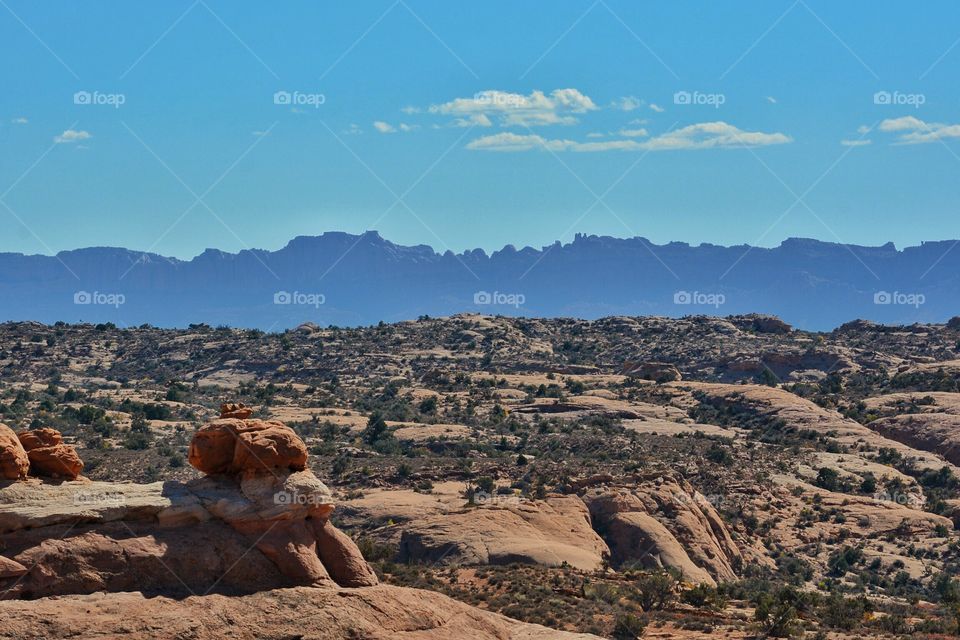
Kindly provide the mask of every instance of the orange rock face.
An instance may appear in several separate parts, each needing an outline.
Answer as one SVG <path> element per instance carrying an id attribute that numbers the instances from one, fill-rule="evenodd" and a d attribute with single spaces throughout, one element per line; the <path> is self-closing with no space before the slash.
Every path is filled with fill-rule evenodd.
<path id="1" fill-rule="evenodd" d="M 306 467 L 307 451 L 305 444 L 293 430 L 280 422 L 251 419 L 221 418 L 201 427 L 195 434 L 189 450 L 189 462 L 195 467 L 206 474 L 237 474 L 247 472 L 267 472 L 273 469 L 302 470 Z"/>
<path id="2" fill-rule="evenodd" d="M 53 478 L 76 479 L 79 475 L 83 468 L 83 463 L 73 446 L 64 444 L 61 434 L 56 430 L 49 428 L 43 428 L 30 431 L 24 431 L 17 435 L 28 457 L 30 470 L 34 475 Z"/>
<path id="3" fill-rule="evenodd" d="M 316 537 L 316 550 L 317 554 L 330 575 L 342 587 L 358 587 L 373 586 L 378 584 L 378 579 L 376 574 L 364 558 L 360 550 L 350 537 L 336 528 L 327 520 L 312 520 L 313 531 Z"/>
<path id="4" fill-rule="evenodd" d="M 0 424 L 0 479 L 16 480 L 26 477 L 29 470 L 30 464 L 27 453 L 14 432 L 7 425 Z"/>

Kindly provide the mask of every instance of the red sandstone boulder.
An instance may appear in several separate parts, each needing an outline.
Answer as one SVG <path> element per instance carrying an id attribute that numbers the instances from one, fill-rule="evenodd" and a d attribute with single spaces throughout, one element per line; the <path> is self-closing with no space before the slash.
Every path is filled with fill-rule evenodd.
<path id="1" fill-rule="evenodd" d="M 225 403 L 220 406 L 221 418 L 226 418 L 247 419 L 251 417 L 253 412 L 252 408 L 247 407 L 242 403 Z"/>
<path id="2" fill-rule="evenodd" d="M 190 445 L 188 456 L 189 463 L 202 472 L 213 475 L 229 473 L 231 470 L 236 442 L 236 429 L 243 426 L 240 420 L 220 419 L 203 426 L 195 434 Z"/>
<path id="3" fill-rule="evenodd" d="M 305 444 L 291 428 L 277 423 L 265 423 L 269 425 L 261 429 L 247 430 L 238 434 L 234 455 L 233 464 L 234 469 L 245 471 L 264 471 L 276 468 L 295 470 L 301 470 L 306 467 L 307 451 Z"/>
<path id="4" fill-rule="evenodd" d="M 43 428 L 30 431 L 25 431 L 18 434 L 19 440 L 27 454 L 32 475 L 54 478 L 60 478 L 73 480 L 78 477 L 83 468 L 83 463 L 73 446 L 64 444 L 61 434 L 56 430 L 49 428 Z"/>
<path id="5" fill-rule="evenodd" d="M 30 462 L 27 453 L 14 432 L 7 425 L 0 424 L 0 479 L 15 480 L 25 478 L 29 470 Z"/>
<path id="6" fill-rule="evenodd" d="M 201 427 L 196 433 L 190 447 L 188 459 L 193 466 L 206 474 L 237 474 L 247 472 L 264 472 L 276 469 L 299 471 L 306 467 L 307 453 L 306 446 L 293 430 L 280 422 L 253 419 L 221 418 Z"/>

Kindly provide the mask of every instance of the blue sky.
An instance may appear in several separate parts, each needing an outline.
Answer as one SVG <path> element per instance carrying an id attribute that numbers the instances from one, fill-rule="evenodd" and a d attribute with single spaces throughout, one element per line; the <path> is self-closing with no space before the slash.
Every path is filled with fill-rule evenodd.
<path id="1" fill-rule="evenodd" d="M 296 235 L 375 229 L 396 242 L 459 250 L 569 241 L 577 232 L 701 243 L 775 245 L 791 235 L 870 245 L 893 240 L 899 246 L 959 236 L 957 205 L 960 189 L 960 4 L 830 1 L 681 2 L 574 1 L 469 3 L 409 0 L 262 3 L 216 1 L 50 3 L 4 0 L 0 4 L 2 99 L 0 103 L 0 251 L 43 253 L 87 246 L 122 246 L 188 258 L 206 249 L 279 248 Z"/>

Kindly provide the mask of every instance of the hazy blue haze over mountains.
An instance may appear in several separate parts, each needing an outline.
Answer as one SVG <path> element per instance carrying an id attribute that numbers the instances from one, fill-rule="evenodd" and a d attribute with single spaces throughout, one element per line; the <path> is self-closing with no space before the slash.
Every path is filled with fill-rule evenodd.
<path id="1" fill-rule="evenodd" d="M 954 241 L 930 242 L 898 251 L 893 245 L 865 247 L 791 238 L 774 249 L 681 244 L 653 245 L 643 238 L 624 239 L 579 235 L 572 243 L 537 249 L 507 247 L 488 256 L 481 250 L 439 253 L 427 246 L 399 246 L 371 231 L 361 236 L 332 232 L 316 237 L 297 237 L 279 251 L 254 250 L 231 254 L 209 249 L 189 262 L 118 248 L 87 248 L 49 256 L 0 253 L 0 320 L 115 322 L 119 326 L 182 326 L 198 322 L 277 330 L 307 322 L 347 326 L 473 311 L 490 314 L 597 318 L 612 315 L 725 315 L 754 312 L 775 314 L 803 329 L 830 329 L 851 319 L 862 318 L 889 323 L 942 322 L 960 313 L 960 250 L 953 251 Z"/>

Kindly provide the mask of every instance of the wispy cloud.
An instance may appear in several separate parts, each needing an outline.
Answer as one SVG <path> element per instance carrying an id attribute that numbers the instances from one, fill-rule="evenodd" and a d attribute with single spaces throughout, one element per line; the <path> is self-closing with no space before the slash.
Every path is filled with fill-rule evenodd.
<path id="1" fill-rule="evenodd" d="M 868 139 L 844 139 L 839 142 L 843 146 L 852 147 L 856 147 L 869 145 L 873 142 Z"/>
<path id="2" fill-rule="evenodd" d="M 578 122 L 578 115 L 599 109 L 593 100 L 576 89 L 568 88 L 555 90 L 548 94 L 538 90 L 526 95 L 495 90 L 482 91 L 469 98 L 457 98 L 446 103 L 430 106 L 427 111 L 432 114 L 455 117 L 451 124 L 455 126 L 490 126 L 495 122 L 503 127 L 520 126 L 570 125 Z"/>
<path id="3" fill-rule="evenodd" d="M 420 128 L 420 125 L 416 124 L 400 123 L 395 126 L 383 121 L 374 121 L 373 126 L 376 131 L 386 134 L 399 132 L 408 132 L 416 130 Z M 359 133 L 362 131 L 355 125 L 351 125 L 351 129 L 348 133 Z M 357 131 L 352 131 L 353 127 L 356 127 Z"/>
<path id="4" fill-rule="evenodd" d="M 11 120 L 12 124 L 26 124 L 30 121 L 25 117 L 18 117 Z"/>
<path id="5" fill-rule="evenodd" d="M 651 103 L 649 106 L 650 109 L 658 113 L 662 113 L 666 110 L 655 103 Z"/>
<path id="6" fill-rule="evenodd" d="M 54 137 L 54 142 L 60 144 L 73 143 L 91 138 L 93 136 L 89 132 L 82 130 L 67 129 L 61 134 Z"/>
<path id="7" fill-rule="evenodd" d="M 878 127 L 881 132 L 896 134 L 895 144 L 921 144 L 939 142 L 947 139 L 960 138 L 960 124 L 928 123 L 913 116 L 904 116 L 904 117 L 882 120 Z"/>
<path id="8" fill-rule="evenodd" d="M 599 142 L 583 142 L 566 139 L 550 139 L 534 134 L 523 135 L 507 132 L 482 137 L 472 141 L 467 145 L 468 149 L 481 151 L 514 152 L 537 150 L 585 152 L 620 151 L 641 151 L 690 150 L 720 148 L 756 147 L 793 142 L 786 134 L 745 131 L 725 122 L 719 121 L 695 124 L 662 134 L 646 140 L 626 139 L 610 140 Z"/>
<path id="9" fill-rule="evenodd" d="M 614 101 L 611 105 L 614 109 L 616 109 L 627 112 L 633 111 L 642 107 L 645 103 L 645 101 L 634 96 L 625 96 Z"/>

